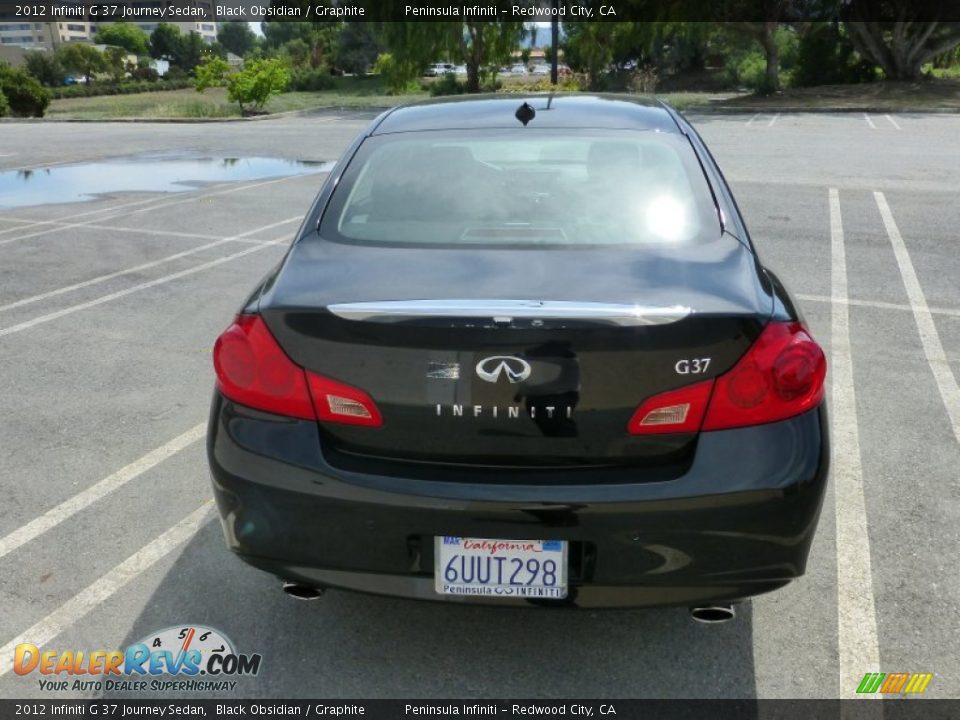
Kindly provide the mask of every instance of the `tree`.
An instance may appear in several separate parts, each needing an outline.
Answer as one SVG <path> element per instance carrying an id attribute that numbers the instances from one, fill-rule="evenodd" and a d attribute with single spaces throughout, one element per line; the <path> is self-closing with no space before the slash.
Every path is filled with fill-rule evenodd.
<path id="1" fill-rule="evenodd" d="M 168 23 L 159 23 L 150 36 L 150 56 L 155 59 L 162 59 L 170 61 L 177 55 L 181 42 L 182 35 L 178 27 Z"/>
<path id="2" fill-rule="evenodd" d="M 94 73 L 106 71 L 107 65 L 104 55 L 93 46 L 82 43 L 71 43 L 61 46 L 57 51 L 56 56 L 61 65 L 69 72 L 83 76 L 88 84 L 90 82 Z"/>
<path id="3" fill-rule="evenodd" d="M 361 74 L 367 71 L 375 62 L 379 54 L 384 51 L 384 47 L 377 36 L 373 24 L 365 22 L 346 22 L 338 34 L 334 65 L 342 71 L 357 74 Z"/>
<path id="4" fill-rule="evenodd" d="M 221 22 L 217 37 L 218 42 L 228 51 L 238 56 L 243 57 L 257 45 L 257 37 L 245 22 Z"/>
<path id="5" fill-rule="evenodd" d="M 120 82 L 126 77 L 127 69 L 127 52 L 124 48 L 116 46 L 108 46 L 103 53 L 106 67 L 112 74 L 115 82 Z"/>
<path id="6" fill-rule="evenodd" d="M 911 80 L 919 77 L 924 63 L 960 45 L 960 22 L 942 22 L 937 17 L 950 17 L 949 3 L 933 5 L 922 0 L 853 0 L 844 6 L 843 16 L 853 46 L 865 57 L 879 65 L 889 79 Z"/>
<path id="7" fill-rule="evenodd" d="M 211 53 L 211 49 L 204 41 L 199 33 L 192 31 L 181 36 L 171 60 L 172 64 L 188 72 L 193 71 L 200 63 L 206 55 Z"/>
<path id="8" fill-rule="evenodd" d="M 244 68 L 227 79 L 227 90 L 229 101 L 238 103 L 242 114 L 246 115 L 261 108 L 271 97 L 284 91 L 290 82 L 290 73 L 285 63 L 278 58 L 249 61 Z"/>
<path id="9" fill-rule="evenodd" d="M 196 68 L 195 73 L 194 87 L 198 92 L 202 92 L 209 87 L 219 87 L 225 84 L 227 76 L 231 69 L 229 63 L 222 58 L 216 55 L 210 55 Z"/>
<path id="10" fill-rule="evenodd" d="M 343 25 L 339 22 L 323 21 L 321 22 L 264 22 L 260 24 L 264 35 L 264 44 L 268 48 L 279 49 L 285 46 L 301 47 L 300 40 L 308 48 L 307 59 L 312 67 L 319 67 L 323 65 L 332 65 L 332 59 L 337 47 L 337 37 Z"/>
<path id="11" fill-rule="evenodd" d="M 498 66 L 509 61 L 511 54 L 519 45 L 526 32 L 525 23 L 512 21 L 460 22 L 430 22 L 417 23 L 381 23 L 380 34 L 395 61 L 406 65 L 412 64 L 424 69 L 429 63 L 442 58 L 448 58 L 464 64 L 467 70 L 467 91 L 471 93 L 479 92 L 482 79 L 489 74 L 495 74 Z"/>
<path id="12" fill-rule="evenodd" d="M 574 70 L 587 74 L 590 89 L 601 89 L 607 69 L 613 59 L 613 37 L 617 30 L 616 23 L 586 21 L 565 24 L 566 37 L 562 46 L 566 63 Z"/>
<path id="13" fill-rule="evenodd" d="M 55 55 L 45 51 L 33 51 L 26 53 L 24 60 L 26 71 L 44 85 L 49 86 L 59 86 L 63 85 L 66 73 Z"/>
<path id="14" fill-rule="evenodd" d="M 22 117 L 42 117 L 51 99 L 51 92 L 42 86 L 35 78 L 22 69 L 0 63 L 0 99 L 0 105 L 5 105 L 6 109 L 0 107 L 0 116 L 8 113 Z"/>
<path id="15" fill-rule="evenodd" d="M 123 48 L 132 54 L 139 56 L 149 54 L 149 37 L 145 32 L 135 25 L 124 22 L 114 22 L 99 29 L 94 38 L 96 43 Z"/>

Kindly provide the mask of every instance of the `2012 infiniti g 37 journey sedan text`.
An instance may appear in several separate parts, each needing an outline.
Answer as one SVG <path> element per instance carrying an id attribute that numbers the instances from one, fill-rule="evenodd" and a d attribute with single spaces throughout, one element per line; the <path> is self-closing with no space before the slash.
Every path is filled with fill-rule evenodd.
<path id="1" fill-rule="evenodd" d="M 704 143 L 682 117 L 664 106 L 632 97 L 546 96 L 434 101 L 385 112 L 358 137 L 328 178 L 286 256 L 253 292 L 213 350 L 217 381 L 210 421 L 207 451 L 227 545 L 245 561 L 283 578 L 291 594 L 314 598 L 327 586 L 422 599 L 513 604 L 600 606 L 687 605 L 703 620 L 729 617 L 735 601 L 781 587 L 803 573 L 822 502 L 828 467 L 828 434 L 824 403 L 825 358 L 779 280 L 761 264 L 727 185 Z"/>

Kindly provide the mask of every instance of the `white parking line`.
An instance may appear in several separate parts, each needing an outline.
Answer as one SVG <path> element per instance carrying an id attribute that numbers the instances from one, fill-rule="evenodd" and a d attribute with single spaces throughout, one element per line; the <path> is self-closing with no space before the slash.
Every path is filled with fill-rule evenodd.
<path id="1" fill-rule="evenodd" d="M 112 212 L 130 207 L 141 206 L 149 203 L 162 201 L 166 199 L 165 197 L 152 196 L 148 198 L 135 201 L 111 205 L 82 212 L 70 214 L 71 219 L 74 219 L 102 213 Z M 35 226 L 40 226 L 53 224 L 59 221 L 41 220 L 33 220 L 31 221 L 20 221 Z M 210 186 L 206 186 L 203 190 L 211 190 L 231 185 L 234 183 L 220 183 Z M 0 232 L 2 234 L 24 228 L 8 228 Z M 97 222 L 99 219 L 95 219 L 90 222 Z"/>
<path id="2" fill-rule="evenodd" d="M 201 423 L 84 490 L 52 508 L 43 514 L 0 539 L 0 559 L 58 525 L 190 445 L 205 435 L 206 423 Z"/>
<path id="3" fill-rule="evenodd" d="M 82 227 L 94 223 L 161 209 L 193 202 L 210 197 L 224 195 L 282 182 L 291 178 L 304 177 L 303 175 L 293 175 L 256 183 L 237 186 L 215 192 L 201 194 L 177 200 L 170 201 L 147 207 L 98 218 L 93 220 L 56 226 L 17 237 L 0 240 L 1 245 L 44 235 L 68 228 Z M 50 221 L 37 221 L 37 225 L 48 225 Z"/>
<path id="4" fill-rule="evenodd" d="M 868 115 L 864 113 L 863 116 L 869 126 L 873 129 L 877 129 L 876 125 L 874 124 L 872 120 Z"/>
<path id="5" fill-rule="evenodd" d="M 839 298 L 819 295 L 801 294 L 797 293 L 795 297 L 800 300 L 817 302 L 832 303 L 842 303 L 847 305 L 854 306 L 903 311 L 912 312 L 913 308 L 909 305 L 879 301 L 848 299 L 850 298 Z M 960 309 L 940 308 L 932 307 L 928 309 L 931 314 L 937 314 L 955 317 L 960 317 Z"/>
<path id="6" fill-rule="evenodd" d="M 887 114 L 884 117 L 898 130 L 902 130 L 901 126 L 895 121 L 891 115 Z"/>
<path id="7" fill-rule="evenodd" d="M 103 230 L 122 233 L 144 234 L 149 235 L 173 237 L 188 239 L 219 240 L 225 239 L 222 235 L 142 228 L 143 227 L 127 227 L 111 225 L 91 224 L 84 223 L 83 229 L 96 230 Z M 7 216 L 0 216 L 0 221 L 18 222 L 32 225 L 38 222 Z M 256 244 L 263 241 L 242 237 L 233 237 L 232 241 Z M 46 225 L 57 225 L 65 227 L 71 226 L 71 223 L 60 221 L 41 221 Z"/>
<path id="8" fill-rule="evenodd" d="M 874 196 L 893 249 L 918 329 L 923 349 L 934 376 L 940 394 L 950 420 L 955 437 L 960 444 L 960 387 L 952 373 L 941 341 L 909 254 L 883 192 L 874 192 Z"/>
<path id="9" fill-rule="evenodd" d="M 865 672 L 879 672 L 879 652 L 875 603 L 871 567 L 870 544 L 867 526 L 849 326 L 849 311 L 846 302 L 832 303 L 831 361 L 832 471 L 835 499 L 837 564 L 839 677 L 839 698 L 852 697 Z M 838 189 L 831 188 L 829 194 L 831 241 L 831 274 L 832 296 L 844 300 L 848 293 L 844 238 Z"/>
<path id="10" fill-rule="evenodd" d="M 224 238 L 199 246 L 132 267 L 106 274 L 36 295 L 24 298 L 5 305 L 0 305 L 0 312 L 23 306 L 107 281 L 115 278 L 149 269 L 185 257 L 192 255 L 217 246 L 231 242 L 302 219 L 299 215 L 231 237 Z"/>
<path id="11" fill-rule="evenodd" d="M 282 237 L 274 240 L 265 242 L 236 253 L 220 258 L 165 276 L 146 282 L 78 304 L 5 328 L 0 328 L 0 337 L 10 335 L 60 318 L 73 313 L 100 305 L 132 294 L 136 292 L 160 285 L 209 269 L 233 260 L 267 248 L 281 245 L 287 239 Z"/>
<path id="12" fill-rule="evenodd" d="M 747 121 L 746 126 L 748 127 L 752 126 L 753 122 L 757 120 L 760 116 L 759 114 L 755 114 L 751 119 Z"/>
<path id="13" fill-rule="evenodd" d="M 768 127 L 772 127 L 780 116 L 780 113 L 776 113 L 773 117 L 769 122 L 767 126 Z"/>
<path id="14" fill-rule="evenodd" d="M 212 507 L 212 500 L 208 500 L 196 510 L 75 595 L 35 624 L 10 640 L 0 648 L 0 678 L 13 669 L 14 652 L 17 645 L 25 643 L 43 646 L 86 615 L 174 550 L 188 541 L 198 532 L 206 521 Z"/>

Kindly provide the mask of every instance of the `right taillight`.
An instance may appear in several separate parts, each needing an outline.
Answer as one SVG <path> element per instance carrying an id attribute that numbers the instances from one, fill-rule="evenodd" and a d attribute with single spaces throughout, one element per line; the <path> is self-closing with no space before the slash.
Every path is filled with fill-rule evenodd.
<path id="1" fill-rule="evenodd" d="M 377 427 L 383 424 L 382 417 L 373 399 L 364 391 L 306 370 L 295 363 L 287 356 L 259 315 L 239 315 L 230 327 L 219 336 L 214 347 L 213 357 L 219 390 L 223 395 L 236 403 L 279 415 L 319 421 Z"/>
<path id="2" fill-rule="evenodd" d="M 823 399 L 826 362 L 822 349 L 799 322 L 770 322 L 751 347 L 732 369 L 717 378 L 702 427 L 705 431 L 764 424 L 789 418 L 816 407 Z"/>

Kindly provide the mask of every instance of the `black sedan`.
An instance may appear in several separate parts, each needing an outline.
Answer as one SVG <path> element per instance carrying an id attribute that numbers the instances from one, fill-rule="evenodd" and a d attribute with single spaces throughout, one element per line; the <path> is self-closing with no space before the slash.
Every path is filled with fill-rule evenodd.
<path id="1" fill-rule="evenodd" d="M 209 425 L 208 456 L 227 545 L 246 562 L 282 578 L 288 594 L 311 599 L 332 587 L 420 599 L 545 606 L 688 605 L 699 620 L 730 619 L 735 601 L 781 587 L 803 574 L 825 490 L 829 452 L 824 397 L 825 357 L 778 278 L 762 264 L 722 173 L 694 129 L 670 107 L 633 97 L 533 95 L 430 102 L 384 112 L 356 139 L 327 179 L 284 259 L 254 290 L 214 348 L 217 383 Z"/>

